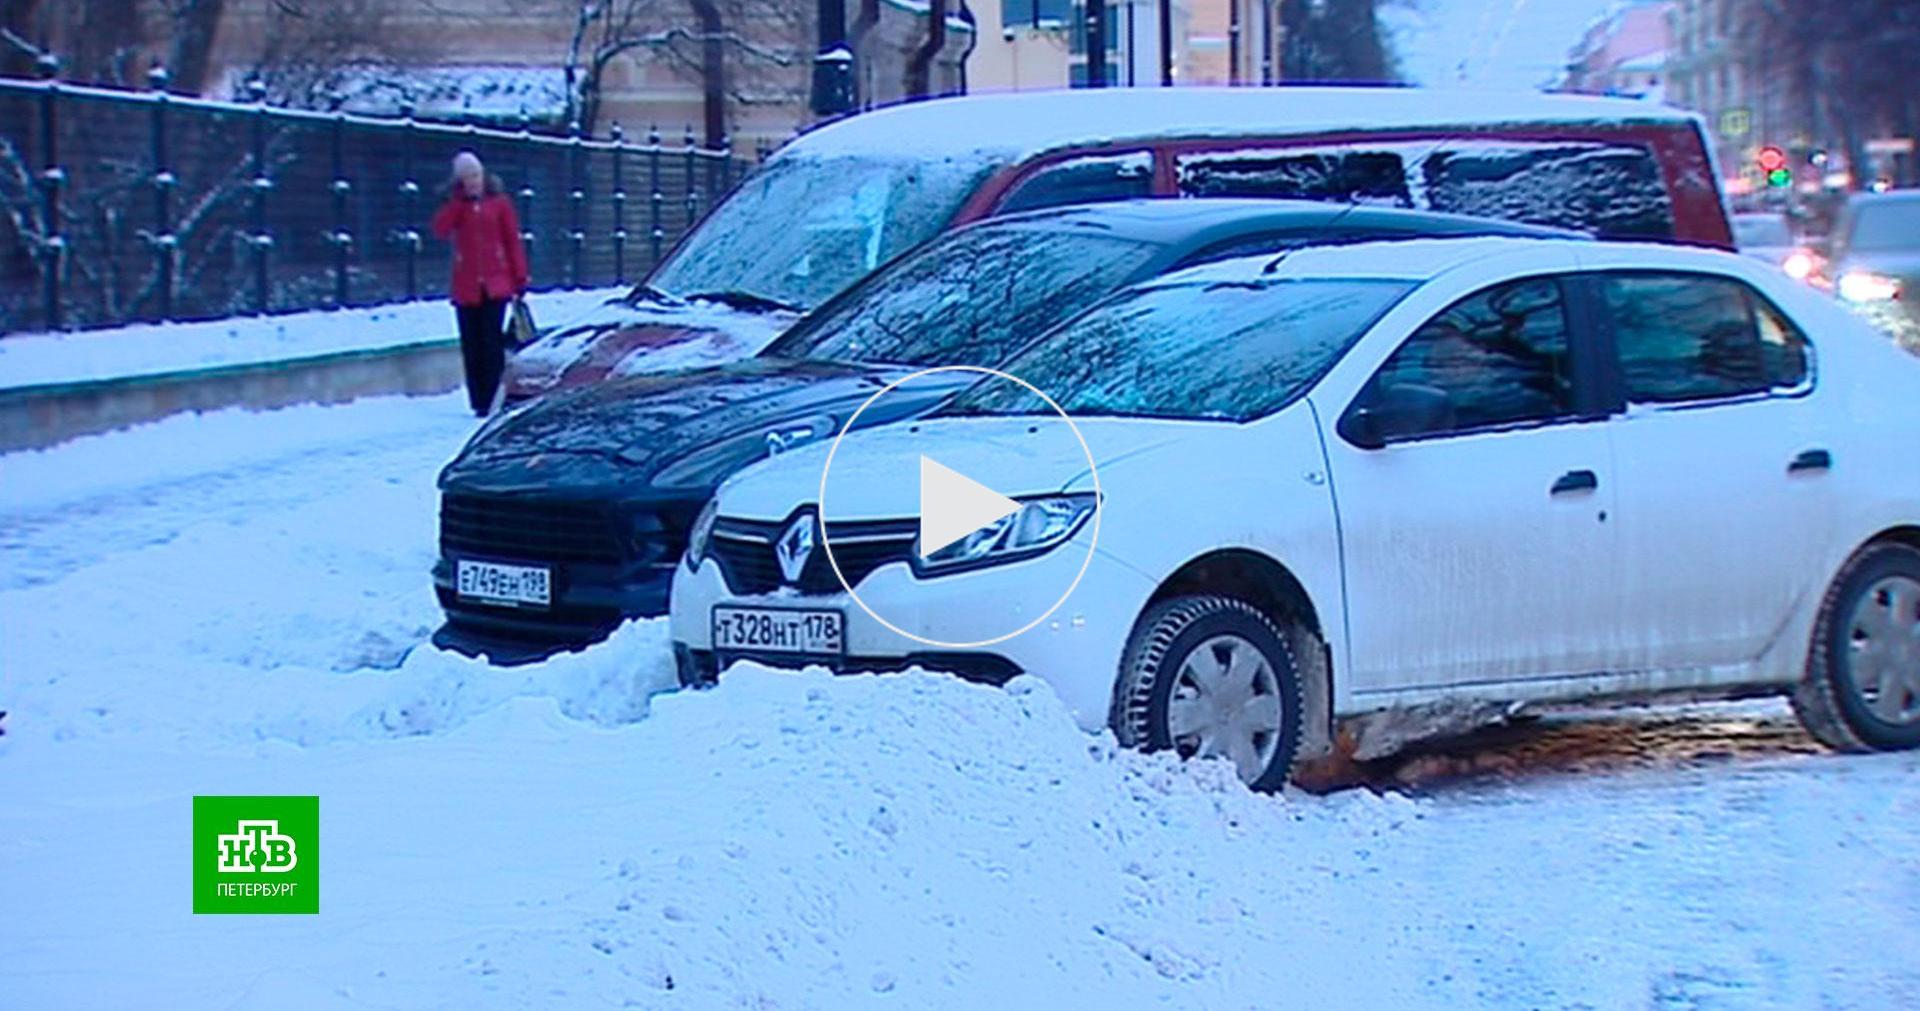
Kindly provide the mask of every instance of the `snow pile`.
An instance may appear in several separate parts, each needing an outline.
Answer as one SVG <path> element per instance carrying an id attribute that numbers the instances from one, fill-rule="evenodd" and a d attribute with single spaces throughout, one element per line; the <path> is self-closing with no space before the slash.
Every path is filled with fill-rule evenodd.
<path id="1" fill-rule="evenodd" d="M 453 314 L 445 299 L 430 299 L 365 308 L 313 311 L 271 316 L 231 318 L 195 323 L 149 324 L 67 333 L 37 333 L 0 336 L 0 388 L 104 379 L 289 360 L 341 352 L 370 350 L 455 338 Z M 529 305 L 542 325 L 561 324 L 624 292 L 620 287 L 588 290 L 540 292 L 529 295 Z"/>
<path id="2" fill-rule="evenodd" d="M 473 427 L 452 396 L 185 418 L 0 462 L 0 882 L 0 972 L 7 1008 L 140 1006 L 813 1008 L 1142 1007 L 1896 1007 L 1920 1005 L 1920 909 L 1907 856 L 1920 848 L 1920 755 L 1787 759 L 1684 772 L 1562 779 L 1416 800 L 1358 792 L 1327 798 L 1251 796 L 1224 765 L 1133 754 L 1077 729 L 1045 684 L 1022 678 L 1002 691 L 923 673 L 840 677 L 735 666 L 711 692 L 673 692 L 664 622 L 629 623 L 607 644 L 524 668 L 496 669 L 422 645 L 432 624 L 433 470 Z M 190 799 L 196 794 L 311 794 L 320 797 L 320 914 L 312 916 L 191 916 Z M 97 473 L 56 482 L 61 467 Z"/>

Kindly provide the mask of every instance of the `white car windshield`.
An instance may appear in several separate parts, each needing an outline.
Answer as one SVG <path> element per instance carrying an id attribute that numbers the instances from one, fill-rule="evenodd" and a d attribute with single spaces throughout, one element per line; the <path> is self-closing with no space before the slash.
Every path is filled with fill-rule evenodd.
<path id="1" fill-rule="evenodd" d="M 801 308 L 818 305 L 887 261 L 941 231 L 986 174 L 998 163 L 982 159 L 927 160 L 864 155 L 777 159 L 749 177 L 698 226 L 649 279 L 649 287 L 676 297 L 725 294 Z"/>
<path id="2" fill-rule="evenodd" d="M 1248 420 L 1273 413 L 1303 393 L 1383 314 L 1415 286 L 1410 282 L 1374 279 L 1297 279 L 1197 281 L 1130 289 L 1030 346 L 1001 367 L 1047 393 L 1069 414 L 1203 419 Z M 1003 415 L 1051 413 L 1039 398 L 1012 383 L 984 382 L 958 395 L 942 413 Z"/>

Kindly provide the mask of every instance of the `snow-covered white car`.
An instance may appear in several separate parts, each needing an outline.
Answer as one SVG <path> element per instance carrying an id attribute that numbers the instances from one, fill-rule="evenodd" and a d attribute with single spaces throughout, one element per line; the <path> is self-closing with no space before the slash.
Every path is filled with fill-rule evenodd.
<path id="1" fill-rule="evenodd" d="M 932 419 L 847 434 L 833 456 L 834 474 L 910 472 L 915 453 L 982 475 L 1048 521 L 967 539 L 961 564 L 945 568 L 914 552 L 915 488 L 880 476 L 833 491 L 829 531 L 861 552 L 849 595 L 809 559 L 799 578 L 740 592 L 747 564 L 821 535 L 771 543 L 817 503 L 827 442 L 772 458 L 722 484 L 674 581 L 670 616 L 685 680 L 712 678 L 734 657 L 858 670 L 918 664 L 998 679 L 1025 672 L 1046 680 L 1088 729 L 1110 724 L 1123 744 L 1229 758 L 1253 786 L 1278 786 L 1297 757 L 1326 752 L 1338 721 L 1360 733 L 1464 710 L 1609 697 L 1790 693 L 1803 722 L 1825 743 L 1848 750 L 1920 745 L 1920 365 L 1821 294 L 1756 261 L 1726 253 L 1649 245 L 1492 238 L 1372 243 L 1221 261 L 1126 289 L 1001 366 L 1051 396 L 1077 423 L 1091 455 L 1022 450 L 1047 407 L 1021 387 L 989 380 L 960 394 Z M 793 608 L 818 617 L 839 648 L 828 655 L 778 647 L 715 654 L 715 608 Z M 989 648 L 934 653 L 874 618 L 931 640 L 963 639 L 985 616 L 1041 613 L 1062 581 L 1084 563 L 1087 571 L 1053 618 Z"/>

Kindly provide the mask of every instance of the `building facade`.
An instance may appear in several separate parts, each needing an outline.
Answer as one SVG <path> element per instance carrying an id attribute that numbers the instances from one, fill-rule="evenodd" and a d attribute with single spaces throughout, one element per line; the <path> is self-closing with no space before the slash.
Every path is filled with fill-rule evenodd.
<path id="1" fill-rule="evenodd" d="M 1022 90 L 1084 86 L 1088 79 L 1085 0 L 981 0 L 974 7 L 980 26 L 980 41 L 968 64 L 968 89 L 975 91 Z M 1268 0 L 1168 0 L 1172 61 L 1172 82 L 1176 85 L 1254 84 L 1277 79 L 1273 60 L 1260 60 L 1261 45 L 1277 36 L 1261 26 L 1271 20 L 1276 5 Z M 1159 0 L 1109 0 L 1106 6 L 1107 82 L 1109 86 L 1160 86 L 1163 80 Z"/>

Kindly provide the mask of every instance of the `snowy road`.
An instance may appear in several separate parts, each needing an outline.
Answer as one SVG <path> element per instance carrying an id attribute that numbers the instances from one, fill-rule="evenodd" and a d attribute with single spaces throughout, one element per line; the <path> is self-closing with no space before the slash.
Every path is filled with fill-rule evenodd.
<path id="1" fill-rule="evenodd" d="M 1401 765 L 1394 776 L 1430 786 L 1414 796 L 1356 790 L 1326 798 L 1249 796 L 1222 770 L 1133 755 L 1077 732 L 1043 685 L 1023 680 L 1005 692 L 928 676 L 836 678 L 738 670 L 713 692 L 646 698 L 670 680 L 662 625 L 638 622 L 598 649 L 504 672 L 419 646 L 438 618 L 425 574 L 434 554 L 433 472 L 472 427 L 453 397 L 189 417 L 0 461 L 0 887 L 0 1003 L 10 1007 L 322 1006 L 979 1007 L 1265 1008 L 1295 1006 L 1728 1007 L 1920 1007 L 1920 756 L 1840 757 L 1811 750 L 1771 703 L 1525 729 Z M 190 797 L 224 793 L 312 793 L 321 797 L 322 911 L 317 917 L 210 917 L 188 912 Z"/>

